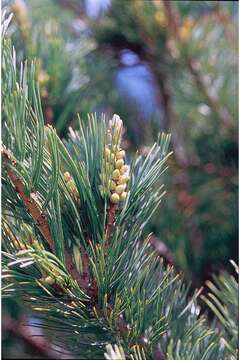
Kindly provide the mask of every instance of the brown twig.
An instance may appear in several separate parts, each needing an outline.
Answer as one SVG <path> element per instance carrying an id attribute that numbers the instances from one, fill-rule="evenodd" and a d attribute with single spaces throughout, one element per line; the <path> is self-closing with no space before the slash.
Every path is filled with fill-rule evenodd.
<path id="1" fill-rule="evenodd" d="M 161 350 L 159 346 L 160 345 L 158 345 L 155 350 L 155 359 L 158 360 L 166 360 L 166 356 Z"/>
<path id="2" fill-rule="evenodd" d="M 107 218 L 106 235 L 106 246 L 108 243 L 111 235 L 112 227 L 115 221 L 116 212 L 118 205 L 116 204 L 110 204 L 107 214 Z"/>
<path id="3" fill-rule="evenodd" d="M 65 250 L 65 260 L 67 268 L 74 280 L 76 280 L 80 287 L 87 295 L 91 297 L 91 302 L 95 301 L 96 300 L 97 292 L 97 287 L 95 281 L 91 277 L 90 275 L 89 262 L 90 264 L 88 255 L 85 250 L 81 245 L 79 249 L 81 255 L 82 265 L 82 270 L 81 275 L 76 268 L 71 256 L 68 251 Z"/>
<path id="4" fill-rule="evenodd" d="M 217 115 L 221 123 L 227 128 L 232 128 L 233 121 L 231 116 L 227 109 L 221 105 L 220 101 L 217 94 L 211 95 L 206 84 L 203 76 L 201 72 L 201 66 L 200 62 L 195 59 L 187 58 L 186 60 L 186 64 L 187 64 L 194 79 L 199 89 L 205 97 L 209 105 Z"/>
<path id="5" fill-rule="evenodd" d="M 179 28 L 181 24 L 180 14 L 179 14 L 176 6 L 174 6 L 173 1 L 164 0 L 162 1 L 166 10 L 166 13 L 168 17 L 168 20 L 170 20 L 168 23 L 171 28 L 172 31 L 178 39 L 180 38 L 179 33 Z"/>
<path id="6" fill-rule="evenodd" d="M 84 281 L 82 281 L 82 278 L 79 272 L 76 270 L 75 265 L 72 260 L 72 257 L 66 249 L 65 248 L 65 253 L 64 251 L 65 256 L 65 260 L 67 268 L 69 272 L 72 276 L 74 280 L 76 280 L 79 285 L 81 285 L 81 287 L 84 291 L 86 287 Z"/>
<path id="7" fill-rule="evenodd" d="M 174 265 L 175 268 L 175 266 L 172 253 L 165 243 L 160 240 L 160 239 L 153 235 L 152 234 L 149 240 L 152 246 L 159 256 L 166 260 L 166 262 L 170 265 Z"/>
<path id="8" fill-rule="evenodd" d="M 116 332 L 121 336 L 122 340 L 123 338 L 126 342 L 129 337 L 130 333 L 132 329 L 130 325 L 125 320 L 122 314 L 116 319 L 115 328 L 116 326 Z M 109 305 L 104 309 L 102 309 L 97 306 L 94 307 L 97 317 L 100 317 L 107 320 L 107 318 L 108 318 L 112 319 L 112 315 L 113 311 L 112 307 Z M 137 344 L 138 345 L 143 347 L 146 345 L 147 341 L 146 337 L 143 335 L 137 338 L 132 340 L 133 341 L 129 343 L 130 348 L 131 347 Z"/>
<path id="9" fill-rule="evenodd" d="M 7 173 L 13 184 L 13 185 L 20 197 L 23 201 L 29 214 L 31 215 L 38 229 L 44 238 L 47 242 L 51 250 L 54 254 L 54 242 L 52 238 L 50 230 L 46 216 L 41 210 L 34 199 L 26 195 L 25 191 L 25 187 L 23 182 L 11 169 L 8 165 L 11 163 L 14 165 L 14 161 L 11 160 L 11 154 L 6 148 L 2 147 L 1 151 L 5 162 L 8 167 Z M 82 276 L 76 269 L 75 265 L 73 264 L 72 257 L 65 248 L 65 255 L 66 265 L 67 269 L 73 278 L 79 285 L 83 290 L 87 291 L 89 284 L 89 273 L 87 263 L 90 263 L 86 260 L 87 255 L 82 248 L 81 252 L 85 266 L 84 267 L 84 272 Z"/>
<path id="10" fill-rule="evenodd" d="M 32 217 L 38 229 L 44 238 L 47 242 L 51 250 L 54 251 L 54 244 L 49 227 L 46 217 L 37 204 L 34 199 L 26 195 L 25 191 L 25 187 L 23 181 L 18 177 L 15 174 L 9 167 L 8 169 L 8 175 L 21 199 L 22 199 L 26 207 L 28 212 Z M 3 159 L 7 162 L 12 162 L 13 166 L 15 161 L 11 161 L 11 156 L 9 152 L 3 146 L 2 148 Z"/>
<path id="11" fill-rule="evenodd" d="M 2 322 L 3 326 L 2 327 L 2 331 L 6 333 L 6 332 L 10 332 L 13 335 L 21 340 L 32 349 L 39 355 L 49 359 L 64 358 L 59 353 L 55 351 L 50 348 L 51 345 L 46 339 L 34 336 L 34 338 L 28 326 L 24 326 L 18 321 L 17 321 L 7 317 L 5 317 Z"/>

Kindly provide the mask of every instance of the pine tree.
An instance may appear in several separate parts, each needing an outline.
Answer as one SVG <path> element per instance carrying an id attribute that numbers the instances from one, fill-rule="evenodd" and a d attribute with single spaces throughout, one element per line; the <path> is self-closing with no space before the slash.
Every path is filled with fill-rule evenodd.
<path id="1" fill-rule="evenodd" d="M 18 68 L 16 61 L 16 54 L 10 39 L 4 35 L 12 17 L 4 17 L 2 54 L 3 96 L 2 192 L 3 282 L 2 296 L 20 298 L 42 319 L 41 325 L 52 344 L 59 345 L 79 359 L 202 359 L 237 359 L 237 332 L 236 319 L 230 318 L 229 313 L 237 313 L 236 281 L 228 279 L 228 275 L 220 279 L 219 291 L 212 283 L 208 284 L 213 293 L 206 300 L 224 326 L 209 323 L 207 317 L 201 313 L 198 299 L 201 289 L 189 299 L 189 286 L 185 285 L 183 277 L 170 266 L 166 266 L 151 246 L 149 237 L 142 241 L 145 227 L 154 212 L 158 207 L 165 192 L 161 174 L 167 169 L 166 163 L 171 154 L 168 149 L 170 136 L 162 132 L 146 157 L 137 155 L 131 162 L 121 146 L 123 123 L 119 116 L 115 114 L 109 122 L 104 115 L 99 119 L 94 113 L 85 120 L 78 118 L 79 131 L 70 130 L 68 139 L 61 141 L 53 127 L 45 125 L 41 104 L 39 87 L 36 81 L 36 67 L 34 62 L 26 62 Z M 221 302 L 217 301 L 216 295 L 221 298 Z"/>

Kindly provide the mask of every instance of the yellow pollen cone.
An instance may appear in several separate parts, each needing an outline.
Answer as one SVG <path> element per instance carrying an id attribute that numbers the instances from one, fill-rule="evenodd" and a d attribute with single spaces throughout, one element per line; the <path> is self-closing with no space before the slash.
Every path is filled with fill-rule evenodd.
<path id="1" fill-rule="evenodd" d="M 116 193 L 120 194 L 123 193 L 126 187 L 126 184 L 120 184 L 122 185 L 118 185 L 115 190 L 116 192 Z"/>

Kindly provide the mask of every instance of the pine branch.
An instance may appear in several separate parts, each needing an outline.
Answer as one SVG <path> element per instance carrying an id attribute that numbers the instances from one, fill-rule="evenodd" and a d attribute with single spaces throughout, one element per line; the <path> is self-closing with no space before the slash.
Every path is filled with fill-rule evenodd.
<path id="1" fill-rule="evenodd" d="M 15 174 L 9 167 L 9 163 L 11 162 L 11 156 L 7 149 L 2 146 L 1 153 L 3 154 L 3 158 L 8 168 L 8 175 L 21 199 L 22 199 L 25 205 L 27 210 L 32 217 L 36 225 L 36 226 L 47 242 L 51 250 L 54 251 L 54 243 L 50 231 L 46 217 L 43 213 L 39 208 L 36 202 L 31 198 L 26 195 L 24 185 L 21 179 L 17 176 Z M 12 161 L 13 166 L 15 161 Z"/>
<path id="2" fill-rule="evenodd" d="M 195 59 L 186 57 L 186 63 L 200 91 L 204 96 L 206 98 L 207 102 L 212 109 L 217 115 L 220 121 L 220 123 L 231 130 L 233 126 L 233 121 L 232 117 L 226 108 L 222 106 L 219 98 L 216 93 L 214 97 L 209 91 L 202 74 L 201 71 L 201 66 L 200 62 Z"/>
<path id="3" fill-rule="evenodd" d="M 233 120 L 227 108 L 223 107 L 217 95 L 218 94 L 212 95 L 209 91 L 208 87 L 204 80 L 203 74 L 201 72 L 201 66 L 200 62 L 196 59 L 191 57 L 187 52 L 184 52 L 183 55 L 185 62 L 197 85 L 200 91 L 206 99 L 207 102 L 212 109 L 217 115 L 222 125 L 227 128 L 233 131 Z M 171 31 L 171 33 L 177 41 L 184 49 L 184 42 L 180 34 L 180 28 L 181 24 L 180 15 L 176 6 L 173 1 L 163 0 L 163 3 L 165 7 L 168 20 Z"/>
<path id="4" fill-rule="evenodd" d="M 166 162 L 170 154 L 168 150 L 170 136 L 162 133 L 146 157 L 136 155 L 128 167 L 124 161 L 125 152 L 120 148 L 122 120 L 116 115 L 108 122 L 103 115 L 99 120 L 96 115 L 90 115 L 87 121 L 79 120 L 79 131 L 71 132 L 70 138 L 63 143 L 52 128 L 44 126 L 39 93 L 35 81 L 34 63 L 29 74 L 27 66 L 23 70 L 24 75 L 17 84 L 18 72 L 10 45 L 4 41 L 4 83 L 5 95 L 3 103 L 5 132 L 4 143 L 16 161 L 10 168 L 11 159 L 3 153 L 5 171 L 3 175 L 3 211 L 5 224 L 3 230 L 3 295 L 20 297 L 35 310 L 43 321 L 41 327 L 46 329 L 52 344 L 58 344 L 78 355 L 84 354 L 85 359 L 102 358 L 106 344 L 116 344 L 123 347 L 127 357 L 138 360 L 155 359 L 185 359 L 224 358 L 228 349 L 220 347 L 220 336 L 207 324 L 205 316 L 199 316 L 200 310 L 196 300 L 200 291 L 195 292 L 192 299 L 188 300 L 188 288 L 184 284 L 182 277 L 169 266 L 165 266 L 151 247 L 150 240 L 141 241 L 147 223 L 158 207 L 165 193 L 161 175 L 166 169 Z M 37 190 L 33 199 L 29 204 L 29 197 L 25 191 L 25 185 L 28 191 Z M 43 212 L 46 218 L 44 223 L 37 221 Z M 49 233 L 51 239 L 49 252 Z"/>
<path id="5" fill-rule="evenodd" d="M 238 266 L 232 261 L 231 262 L 235 271 L 235 275 L 231 275 L 224 271 L 223 270 L 219 276 L 213 276 L 213 281 L 207 281 L 206 284 L 209 291 L 207 296 L 202 295 L 201 297 L 206 304 L 209 308 L 215 315 L 221 325 L 221 335 L 225 345 L 229 350 L 233 359 L 238 359 L 238 342 L 239 330 L 237 321 L 239 304 L 238 297 L 239 288 L 235 277 L 238 276 L 239 270 Z"/>
<path id="6" fill-rule="evenodd" d="M 12 182 L 17 192 L 24 203 L 28 212 L 32 217 L 36 225 L 36 226 L 47 242 L 51 251 L 54 253 L 54 242 L 52 238 L 47 219 L 46 215 L 42 212 L 37 204 L 33 198 L 28 197 L 25 193 L 25 188 L 23 183 L 21 179 L 10 169 L 8 169 L 8 175 Z M 72 257 L 65 248 L 66 265 L 67 269 L 72 276 L 74 280 L 76 280 L 81 288 L 88 293 L 89 283 L 89 268 L 88 270 L 89 262 L 87 254 L 83 255 L 84 267 L 84 271 L 82 277 L 78 272 L 72 260 Z M 8 150 L 2 147 L 1 151 L 3 156 L 3 158 L 8 168 L 10 163 L 15 164 L 13 160 L 11 160 L 11 156 Z M 81 252 L 83 253 L 83 247 Z"/>
<path id="7" fill-rule="evenodd" d="M 109 305 L 107 309 L 103 310 L 94 305 L 97 303 L 97 293 L 96 284 L 93 288 L 89 285 L 94 283 L 89 274 L 89 259 L 83 248 L 81 248 L 82 259 L 83 263 L 83 271 L 81 276 L 76 269 L 71 256 L 65 249 L 65 257 L 67 270 L 78 283 L 80 288 L 84 290 L 86 294 L 90 296 L 90 302 L 96 311 L 97 317 L 106 318 L 106 322 L 113 311 L 113 308 Z M 14 185 L 16 190 L 25 204 L 27 210 L 34 220 L 37 227 L 46 240 L 52 251 L 54 244 L 53 243 L 47 221 L 43 214 L 34 200 L 26 196 L 22 180 L 14 174 L 13 170 L 8 170 L 8 174 Z M 119 317 L 116 322 L 116 330 L 122 338 L 127 338 L 131 328 L 126 322 L 125 320 Z M 111 234 L 111 230 L 114 223 L 117 206 L 113 204 L 110 206 L 108 214 L 109 218 L 107 225 L 108 240 Z M 10 154 L 5 148 L 2 148 L 2 153 L 6 162 L 8 162 L 12 160 Z M 136 338 L 132 346 L 135 344 L 144 345 L 144 340 L 142 336 L 137 339 Z M 44 223 L 39 221 L 39 216 L 45 220 Z M 56 289 L 60 288 L 64 293 L 64 289 L 58 286 L 57 284 Z"/>

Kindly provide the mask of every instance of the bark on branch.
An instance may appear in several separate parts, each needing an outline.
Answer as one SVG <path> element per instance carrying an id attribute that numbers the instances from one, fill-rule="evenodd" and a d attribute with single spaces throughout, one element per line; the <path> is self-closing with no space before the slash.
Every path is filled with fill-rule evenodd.
<path id="1" fill-rule="evenodd" d="M 33 337 L 33 335 L 28 326 L 24 326 L 18 321 L 14 320 L 10 318 L 6 317 L 7 318 L 3 318 L 3 325 L 2 329 L 4 333 L 8 332 L 12 335 L 24 342 L 26 345 L 43 358 L 50 359 L 57 359 L 55 358 L 62 359 L 66 358 L 68 357 L 62 356 L 57 352 L 51 349 L 51 345 L 47 340 L 42 337 Z M 71 358 L 73 359 L 72 355 Z"/>
<path id="2" fill-rule="evenodd" d="M 13 162 L 10 152 L 6 148 L 2 147 L 1 150 L 3 157 L 3 159 L 6 165 L 8 175 L 16 191 L 19 195 L 26 207 L 27 211 L 32 217 L 36 226 L 48 244 L 51 252 L 55 253 L 55 248 L 49 225 L 46 216 L 42 211 L 37 204 L 35 200 L 28 196 L 25 192 L 25 187 L 23 182 L 14 172 L 9 165 L 12 164 L 14 165 L 14 160 Z M 88 283 L 89 277 L 86 276 L 86 272 L 88 272 L 88 269 L 86 265 L 86 258 L 87 254 L 83 253 L 82 249 L 81 255 L 83 254 L 84 259 L 85 263 L 85 272 L 82 277 L 77 270 L 72 260 L 72 256 L 71 256 L 65 247 L 65 257 L 66 267 L 68 271 L 81 288 L 82 290 L 87 292 L 88 288 Z"/>
<path id="3" fill-rule="evenodd" d="M 54 252 L 54 242 L 52 238 L 49 225 L 46 217 L 33 199 L 26 195 L 23 181 L 13 171 L 10 166 L 11 162 L 14 166 L 10 152 L 6 148 L 2 147 L 2 151 L 3 159 L 6 165 L 8 175 L 13 185 L 26 207 L 27 211 L 32 217 L 38 229 L 48 244 L 52 252 Z M 97 317 L 102 317 L 107 322 L 113 311 L 112 307 L 110 305 L 105 309 L 97 308 L 97 286 L 95 280 L 90 277 L 90 263 L 88 255 L 82 247 L 80 249 L 82 260 L 83 270 L 82 275 L 78 272 L 70 254 L 65 248 L 65 262 L 68 271 L 77 282 L 79 286 L 90 298 L 90 303 Z M 40 354 L 44 354 L 50 358 L 55 358 L 47 348 L 34 340 L 34 341 L 23 331 L 19 332 L 17 327 L 11 326 L 12 331 L 15 331 L 15 335 L 21 334 L 21 337 L 38 350 Z M 116 322 L 116 332 L 118 332 L 123 339 L 127 338 L 129 333 L 131 330 L 131 326 L 127 323 L 123 317 L 119 317 Z M 114 223 L 117 207 L 116 205 L 110 205 L 108 212 L 108 222 L 106 228 L 106 232 L 107 244 L 111 235 L 112 227 Z M 141 336 L 137 339 L 134 342 L 144 347 L 145 340 L 143 336 Z M 163 353 L 160 358 L 156 352 L 157 359 L 165 359 Z"/>
<path id="4" fill-rule="evenodd" d="M 12 182 L 15 189 L 24 203 L 28 212 L 32 217 L 34 221 L 36 226 L 44 238 L 47 242 L 52 252 L 54 252 L 54 244 L 46 217 L 40 209 L 37 204 L 33 199 L 26 195 L 25 191 L 25 187 L 23 182 L 14 172 L 9 166 L 7 172 Z M 3 159 L 7 165 L 12 162 L 10 153 L 6 149 L 2 147 Z"/>

